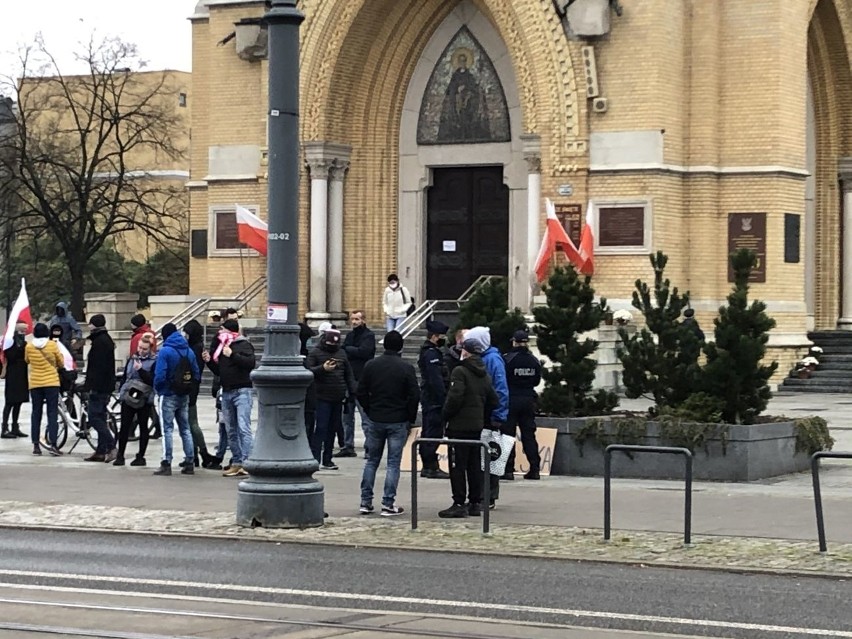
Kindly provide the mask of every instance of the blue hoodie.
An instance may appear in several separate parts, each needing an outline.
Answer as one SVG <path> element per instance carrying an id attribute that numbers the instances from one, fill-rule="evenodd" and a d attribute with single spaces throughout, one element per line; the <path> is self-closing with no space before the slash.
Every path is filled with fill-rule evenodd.
<path id="1" fill-rule="evenodd" d="M 505 364 L 504 360 L 496 347 L 491 346 L 490 330 L 486 327 L 474 327 L 465 333 L 465 340 L 474 340 L 479 346 L 482 351 L 481 358 L 491 379 L 493 387 L 499 399 L 499 406 L 491 412 L 491 421 L 503 423 L 507 421 L 509 409 L 509 394 Z"/>
<path id="2" fill-rule="evenodd" d="M 195 381 L 200 381 L 200 369 L 194 353 L 181 333 L 175 332 L 167 338 L 160 348 L 156 360 L 154 379 L 154 387 L 157 394 L 161 396 L 171 396 L 175 395 L 171 387 L 171 381 L 182 356 L 186 356 L 189 360 Z"/>
<path id="3" fill-rule="evenodd" d="M 49 320 L 48 324 L 51 328 L 56 325 L 61 326 L 62 330 L 62 335 L 60 340 L 69 350 L 73 340 L 78 340 L 82 338 L 82 331 L 77 322 L 68 309 L 68 304 L 63 301 L 57 303 L 55 310 L 55 315 Z"/>

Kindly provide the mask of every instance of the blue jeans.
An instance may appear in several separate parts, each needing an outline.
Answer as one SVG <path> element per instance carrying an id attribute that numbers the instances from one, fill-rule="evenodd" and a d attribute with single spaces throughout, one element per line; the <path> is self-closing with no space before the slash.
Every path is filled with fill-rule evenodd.
<path id="1" fill-rule="evenodd" d="M 189 395 L 169 395 L 159 397 L 159 409 L 162 427 L 163 461 L 171 464 L 173 457 L 173 440 L 174 422 L 177 420 L 179 434 L 182 442 L 185 460 L 191 464 L 194 462 L 194 447 L 189 422 Z"/>
<path id="2" fill-rule="evenodd" d="M 88 420 L 91 427 L 95 429 L 98 434 L 98 442 L 95 454 L 106 454 L 115 448 L 116 443 L 110 430 L 107 425 L 107 405 L 110 398 L 110 393 L 90 392 L 88 401 L 87 410 Z"/>
<path id="3" fill-rule="evenodd" d="M 315 415 L 315 427 L 310 442 L 310 447 L 315 459 L 325 466 L 332 465 L 332 454 L 334 438 L 337 428 L 341 425 L 342 411 L 342 403 L 318 400 Z"/>
<path id="4" fill-rule="evenodd" d="M 344 442 L 344 448 L 354 449 L 355 445 L 355 410 L 356 406 L 361 418 L 362 431 L 366 438 L 370 423 L 369 419 L 359 402 L 353 400 L 347 403 L 347 412 L 344 413 L 343 418 Z"/>
<path id="5" fill-rule="evenodd" d="M 228 434 L 228 440 L 233 455 L 231 463 L 235 465 L 241 465 L 249 458 L 253 445 L 253 436 L 251 428 L 251 416 L 253 401 L 252 388 L 241 388 L 232 390 L 222 390 L 222 408 L 224 420 Z"/>
<path id="6" fill-rule="evenodd" d="M 388 446 L 387 465 L 382 502 L 383 506 L 394 506 L 400 475 L 400 464 L 403 450 L 408 437 L 408 423 L 397 423 L 389 424 L 385 423 L 371 422 L 367 435 L 367 457 L 361 481 L 361 504 L 372 504 L 376 473 L 384 452 L 385 442 Z"/>
<path id="7" fill-rule="evenodd" d="M 391 318 L 387 317 L 386 320 L 386 329 L 388 333 L 397 329 L 395 328 L 404 321 L 406 317 L 395 318 Z"/>
<path id="8" fill-rule="evenodd" d="M 47 420 L 47 426 L 46 430 L 48 443 L 56 446 L 58 429 L 58 411 L 59 387 L 40 387 L 30 389 L 30 395 L 32 403 L 31 422 L 31 438 L 34 445 L 39 443 L 43 404 L 46 404 Z"/>

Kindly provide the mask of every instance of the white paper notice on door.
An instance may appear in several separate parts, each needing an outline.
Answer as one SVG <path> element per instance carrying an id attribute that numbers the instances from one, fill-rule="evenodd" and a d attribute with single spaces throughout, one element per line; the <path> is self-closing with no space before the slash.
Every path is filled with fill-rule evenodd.
<path id="1" fill-rule="evenodd" d="M 452 240 L 444 240 L 442 244 L 443 244 L 443 252 L 456 252 L 456 241 Z"/>

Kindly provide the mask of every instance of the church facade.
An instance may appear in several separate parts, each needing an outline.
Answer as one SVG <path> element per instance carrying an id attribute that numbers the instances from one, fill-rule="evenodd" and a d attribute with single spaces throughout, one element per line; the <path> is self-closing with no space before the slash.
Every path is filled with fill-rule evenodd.
<path id="1" fill-rule="evenodd" d="M 568 232 L 577 239 L 589 209 L 595 237 L 595 289 L 615 308 L 629 308 L 635 279 L 653 279 L 648 254 L 661 249 L 670 257 L 666 275 L 682 290 L 689 290 L 699 320 L 709 324 L 730 289 L 727 257 L 732 248 L 752 247 L 760 258 L 752 289 L 778 323 L 769 345 L 784 365 L 803 352 L 810 329 L 852 328 L 852 1 L 846 0 L 358 0 L 303 0 L 301 102 L 304 167 L 301 181 L 300 306 L 314 321 L 362 307 L 373 325 L 381 325 L 380 300 L 387 274 L 395 271 L 416 299 L 454 299 L 482 274 L 508 277 L 512 305 L 528 310 L 537 291 L 533 269 L 543 230 L 545 198 L 552 200 Z M 197 295 L 239 291 L 265 272 L 265 261 L 236 244 L 234 203 L 266 215 L 266 163 L 267 63 L 263 56 L 262 1 L 201 0 L 193 16 L 193 80 L 191 198 L 191 292 Z"/>

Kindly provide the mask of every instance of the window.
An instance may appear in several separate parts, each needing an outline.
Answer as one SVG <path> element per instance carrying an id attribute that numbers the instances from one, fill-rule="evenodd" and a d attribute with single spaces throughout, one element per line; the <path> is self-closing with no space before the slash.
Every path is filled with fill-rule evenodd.
<path id="1" fill-rule="evenodd" d="M 625 200 L 605 201 L 592 201 L 594 217 L 595 252 L 603 254 L 638 254 L 647 253 L 651 248 L 652 212 L 650 200 Z"/>
<path id="2" fill-rule="evenodd" d="M 238 257 L 257 256 L 258 253 L 239 242 L 237 228 L 235 206 L 218 205 L 210 208 L 208 236 L 208 257 Z M 258 214 L 259 207 L 255 205 L 244 205 L 251 213 Z"/>
<path id="3" fill-rule="evenodd" d="M 178 98 L 179 107 L 186 107 L 187 105 L 187 94 L 182 92 L 180 93 L 179 94 L 179 100 Z"/>

